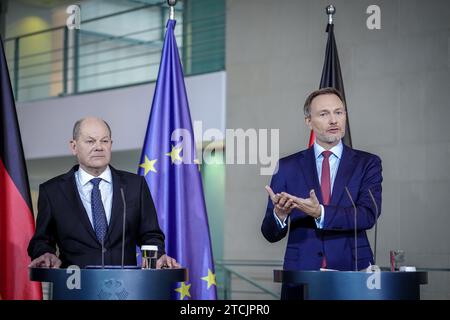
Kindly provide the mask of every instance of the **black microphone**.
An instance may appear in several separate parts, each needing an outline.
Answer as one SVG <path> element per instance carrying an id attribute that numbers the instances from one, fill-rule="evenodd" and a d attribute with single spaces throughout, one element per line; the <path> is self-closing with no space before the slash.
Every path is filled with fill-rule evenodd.
<path id="1" fill-rule="evenodd" d="M 377 248 L 377 226 L 379 214 L 379 210 L 377 204 L 373 195 L 369 187 L 368 191 L 374 204 L 376 212 L 376 215 L 375 220 L 376 218 L 375 226 L 374 245 L 374 263 L 376 266 Z"/>
<path id="2" fill-rule="evenodd" d="M 124 250 L 125 240 L 126 222 L 126 205 L 124 193 L 123 188 L 120 188 L 123 205 L 123 217 L 122 236 L 122 248 L 121 265 L 122 270 L 124 267 Z"/>
<path id="3" fill-rule="evenodd" d="M 356 206 L 348 189 L 346 185 L 345 188 L 345 189 L 351 201 L 352 205 L 354 209 L 354 235 L 355 253 L 355 271 L 358 271 L 357 260 L 358 262 L 357 256 L 358 258 L 357 251 L 358 251 L 357 246 L 357 210 Z"/>

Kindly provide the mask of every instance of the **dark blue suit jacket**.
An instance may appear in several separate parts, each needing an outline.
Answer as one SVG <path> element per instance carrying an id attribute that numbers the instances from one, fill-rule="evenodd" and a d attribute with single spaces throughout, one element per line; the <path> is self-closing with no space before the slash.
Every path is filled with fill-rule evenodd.
<path id="1" fill-rule="evenodd" d="M 368 267 L 369 263 L 373 264 L 373 254 L 365 230 L 372 228 L 378 218 L 377 211 L 368 191 L 370 188 L 378 207 L 378 215 L 381 209 L 382 177 L 381 161 L 378 156 L 365 152 L 352 149 L 344 145 L 343 151 L 333 188 L 330 204 L 325 206 L 324 229 L 318 229 L 313 218 L 296 209 L 290 214 L 289 236 L 284 261 L 284 270 L 317 270 L 321 267 L 322 255 L 326 255 L 327 268 L 341 270 L 355 270 L 355 266 L 354 209 L 345 189 L 347 187 L 356 205 L 357 211 L 357 258 L 358 270 Z M 271 187 L 275 193 L 284 191 L 297 197 L 308 198 L 310 189 L 314 189 L 320 203 L 322 204 L 322 196 L 317 172 L 313 146 L 308 149 L 283 158 L 279 162 L 278 172 L 272 177 Z M 261 229 L 264 236 L 269 242 L 277 242 L 286 236 L 288 227 L 281 229 L 273 215 L 273 206 L 270 197 Z"/>

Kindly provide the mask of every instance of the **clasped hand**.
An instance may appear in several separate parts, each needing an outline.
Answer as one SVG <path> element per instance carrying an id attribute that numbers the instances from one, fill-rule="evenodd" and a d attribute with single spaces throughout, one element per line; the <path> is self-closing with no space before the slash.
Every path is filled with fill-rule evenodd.
<path id="1" fill-rule="evenodd" d="M 319 218 L 321 215 L 321 211 L 320 204 L 313 188 L 310 192 L 310 197 L 305 199 L 295 196 L 285 192 L 277 193 L 275 194 L 272 189 L 268 185 L 265 188 L 269 195 L 273 203 L 275 212 L 280 219 L 284 221 L 293 209 L 298 209 L 310 216 L 314 218 Z"/>

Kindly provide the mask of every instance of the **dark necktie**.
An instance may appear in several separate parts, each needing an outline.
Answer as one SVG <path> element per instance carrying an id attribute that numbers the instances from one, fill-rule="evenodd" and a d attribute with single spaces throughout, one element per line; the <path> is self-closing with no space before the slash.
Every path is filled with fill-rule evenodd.
<path id="1" fill-rule="evenodd" d="M 100 189 L 99 188 L 99 184 L 102 179 L 100 178 L 95 178 L 90 181 L 93 185 L 91 196 L 91 205 L 93 221 L 95 233 L 100 243 L 103 243 L 104 241 L 107 230 L 107 221 L 104 207 L 102 202 Z"/>
<path id="2" fill-rule="evenodd" d="M 330 170 L 329 157 L 333 154 L 332 152 L 327 150 L 322 152 L 323 158 L 321 176 L 321 189 L 323 201 L 323 205 L 328 205 L 330 201 L 331 195 L 331 187 Z M 327 262 L 325 254 L 323 254 L 322 262 L 321 264 L 321 268 L 326 268 L 327 266 Z"/>
<path id="3" fill-rule="evenodd" d="M 322 166 L 321 179 L 321 188 L 323 203 L 324 205 L 328 205 L 330 201 L 331 195 L 331 188 L 330 169 L 329 158 L 333 153 L 330 151 L 324 151 L 322 152 L 323 158 Z"/>

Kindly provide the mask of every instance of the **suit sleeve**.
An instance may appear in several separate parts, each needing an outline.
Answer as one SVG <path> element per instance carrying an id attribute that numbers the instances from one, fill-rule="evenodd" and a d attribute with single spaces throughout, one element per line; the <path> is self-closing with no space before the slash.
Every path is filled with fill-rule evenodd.
<path id="1" fill-rule="evenodd" d="M 361 185 L 357 193 L 357 197 L 354 198 L 356 209 L 356 230 L 366 230 L 373 227 L 381 211 L 382 179 L 382 169 L 380 157 L 372 155 L 365 169 Z M 349 231 L 355 229 L 355 210 L 351 203 L 347 206 L 339 206 L 325 205 L 324 226 L 323 230 L 336 230 Z M 369 190 L 370 190 L 375 200 L 377 206 L 376 208 L 370 195 Z"/>
<path id="2" fill-rule="evenodd" d="M 261 231 L 264 237 L 270 242 L 276 242 L 282 239 L 286 236 L 288 228 L 287 227 L 283 228 L 279 225 L 274 216 L 274 206 L 269 196 L 268 199 L 268 203 L 265 215 L 261 227 Z M 286 185 L 284 177 L 281 171 L 281 167 L 279 163 L 279 169 L 277 173 L 273 175 L 270 185 L 275 194 L 286 190 Z"/>
<path id="3" fill-rule="evenodd" d="M 39 188 L 38 209 L 38 214 L 36 224 L 36 228 L 35 233 L 33 237 L 30 241 L 28 248 L 28 253 L 32 260 L 46 253 L 56 254 L 55 227 L 52 217 L 51 207 L 47 192 L 45 188 L 41 184 Z"/>
<path id="4" fill-rule="evenodd" d="M 158 247 L 159 254 L 165 254 L 165 242 L 164 244 L 165 237 L 162 231 L 159 226 L 158 219 L 155 207 L 147 184 L 144 178 L 141 178 L 141 197 L 140 201 L 141 212 L 140 210 L 141 218 L 141 223 L 139 231 L 140 236 L 138 245 L 157 245 Z"/>

